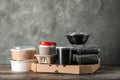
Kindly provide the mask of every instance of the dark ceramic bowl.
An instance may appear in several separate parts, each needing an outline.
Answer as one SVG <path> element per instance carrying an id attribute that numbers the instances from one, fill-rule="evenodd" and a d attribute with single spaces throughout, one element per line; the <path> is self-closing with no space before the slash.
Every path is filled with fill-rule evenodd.
<path id="1" fill-rule="evenodd" d="M 71 44 L 81 45 L 86 43 L 90 35 L 86 33 L 68 33 L 66 36 L 68 40 Z"/>

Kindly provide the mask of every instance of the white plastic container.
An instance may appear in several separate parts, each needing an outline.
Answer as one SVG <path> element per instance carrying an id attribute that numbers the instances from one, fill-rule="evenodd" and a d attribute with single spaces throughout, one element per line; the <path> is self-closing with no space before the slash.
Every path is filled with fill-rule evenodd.
<path id="1" fill-rule="evenodd" d="M 31 63 L 36 61 L 36 59 L 33 59 L 29 60 L 20 60 L 22 61 L 11 60 L 11 70 L 14 72 L 26 72 L 30 71 L 30 65 Z"/>

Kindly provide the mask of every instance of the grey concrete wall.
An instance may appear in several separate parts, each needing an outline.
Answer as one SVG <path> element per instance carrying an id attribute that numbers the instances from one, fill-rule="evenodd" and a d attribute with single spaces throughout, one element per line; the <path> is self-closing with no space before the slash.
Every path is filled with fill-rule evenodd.
<path id="1" fill-rule="evenodd" d="M 91 33 L 91 35 L 87 43 L 88 44 L 98 44 L 101 49 L 101 51 L 100 56 L 103 64 L 109 64 L 113 65 L 118 64 L 120 65 L 120 37 L 119 38 L 120 32 L 120 0 L 0 0 L 0 64 L 10 64 L 10 60 L 11 58 L 9 49 L 14 46 L 24 46 L 22 45 L 31 46 L 36 46 L 38 49 L 37 43 L 40 41 L 55 41 L 57 42 L 59 46 L 66 46 L 70 45 L 66 38 L 65 39 L 65 34 L 69 32 L 86 32 Z"/>

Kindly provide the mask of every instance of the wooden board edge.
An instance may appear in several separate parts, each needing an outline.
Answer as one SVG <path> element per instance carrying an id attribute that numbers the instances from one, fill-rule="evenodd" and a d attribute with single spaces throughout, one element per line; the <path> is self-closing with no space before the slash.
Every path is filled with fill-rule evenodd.
<path id="1" fill-rule="evenodd" d="M 60 66 L 56 67 L 58 65 L 55 64 L 51 64 L 51 66 L 50 66 L 46 64 L 45 64 L 31 63 L 31 70 L 34 72 L 38 72 L 51 73 L 61 73 L 74 74 L 91 74 L 97 71 L 100 67 L 100 63 L 92 65 L 66 65 L 66 67 L 70 67 L 68 68 L 69 70 L 65 70 L 63 66 L 62 68 L 63 65 L 59 65 Z M 71 69 L 73 68 L 75 71 L 76 72 L 72 71 L 73 72 L 70 71 L 69 73 L 70 68 Z M 45 70 L 41 69 L 45 67 L 46 69 Z M 50 68 L 53 66 L 54 66 L 54 69 Z M 75 69 L 76 68 L 78 69 Z M 56 72 L 57 71 L 59 72 Z"/>
<path id="2" fill-rule="evenodd" d="M 31 63 L 31 68 L 30 66 L 31 71 L 36 72 L 37 72 L 37 63 Z"/>

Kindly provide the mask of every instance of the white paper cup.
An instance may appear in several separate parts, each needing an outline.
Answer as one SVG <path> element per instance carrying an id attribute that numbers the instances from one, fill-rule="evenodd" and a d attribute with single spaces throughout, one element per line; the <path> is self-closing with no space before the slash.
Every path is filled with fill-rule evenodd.
<path id="1" fill-rule="evenodd" d="M 29 60 L 20 60 L 22 61 L 11 60 L 11 70 L 14 72 L 26 72 L 30 71 L 30 65 L 31 63 L 36 61 L 36 59 L 33 59 Z"/>

